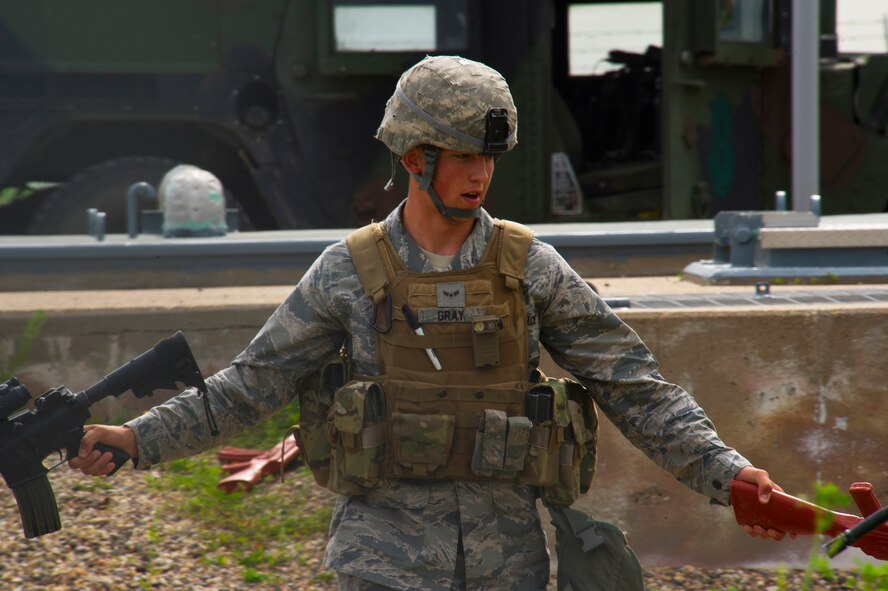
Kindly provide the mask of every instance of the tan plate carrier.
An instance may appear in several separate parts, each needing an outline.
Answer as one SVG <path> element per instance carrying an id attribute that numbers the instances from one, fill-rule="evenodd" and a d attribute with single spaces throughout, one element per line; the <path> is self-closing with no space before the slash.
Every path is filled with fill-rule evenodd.
<path id="1" fill-rule="evenodd" d="M 370 224 L 348 235 L 347 244 L 366 294 L 374 299 L 380 376 L 349 375 L 347 360 L 338 360 L 322 372 L 320 387 L 303 392 L 301 439 L 304 452 L 319 484 L 344 494 L 360 494 L 388 480 L 402 478 L 462 480 L 511 479 L 542 487 L 550 503 L 569 504 L 589 486 L 594 469 L 594 450 L 597 437 L 597 414 L 588 394 L 579 383 L 565 379 L 545 379 L 539 370 L 529 371 L 527 323 L 521 284 L 532 234 L 528 227 L 497 219 L 490 242 L 479 264 L 467 269 L 435 273 L 413 273 L 405 267 L 381 224 Z M 530 390 L 551 400 L 551 409 L 544 421 L 531 421 L 525 410 L 525 398 Z M 323 440 L 317 425 L 326 410 Z M 417 319 L 421 334 L 409 320 L 411 315 Z M 432 363 L 433 356 L 440 362 L 440 370 Z"/>

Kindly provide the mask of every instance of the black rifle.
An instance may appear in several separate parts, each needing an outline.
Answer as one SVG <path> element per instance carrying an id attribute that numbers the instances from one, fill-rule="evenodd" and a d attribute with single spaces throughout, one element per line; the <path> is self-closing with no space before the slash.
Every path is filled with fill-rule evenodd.
<path id="1" fill-rule="evenodd" d="M 876 528 L 888 522 L 888 506 L 884 506 L 869 515 L 856 525 L 846 530 L 836 537 L 823 544 L 823 548 L 829 557 L 833 558 Z"/>
<path id="2" fill-rule="evenodd" d="M 0 385 L 0 472 L 16 498 L 25 537 L 34 538 L 61 529 L 58 507 L 43 462 L 51 453 L 58 452 L 60 460 L 53 468 L 78 455 L 85 423 L 90 417 L 89 406 L 109 396 L 117 396 L 131 389 L 138 399 L 150 395 L 157 389 L 176 389 L 177 381 L 206 393 L 206 385 L 183 334 L 177 332 L 120 368 L 115 370 L 87 389 L 76 395 L 62 385 L 50 390 L 35 400 L 34 409 L 23 408 L 31 398 L 30 392 L 15 377 Z M 96 449 L 112 453 L 115 473 L 130 457 L 125 451 L 99 443 Z M 67 454 L 63 459 L 62 450 Z"/>

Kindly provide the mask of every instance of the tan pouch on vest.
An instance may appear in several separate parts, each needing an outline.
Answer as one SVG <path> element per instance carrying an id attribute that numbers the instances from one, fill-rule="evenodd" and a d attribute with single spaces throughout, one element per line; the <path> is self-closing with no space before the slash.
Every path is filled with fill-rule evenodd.
<path id="1" fill-rule="evenodd" d="M 534 425 L 531 431 L 527 462 L 521 476 L 521 482 L 542 486 L 545 500 L 556 505 L 570 505 L 578 498 L 579 494 L 588 490 L 595 472 L 598 421 L 597 412 L 590 395 L 581 384 L 569 378 L 546 378 L 533 389 L 550 395 L 552 400 L 551 419 Z"/>
<path id="2" fill-rule="evenodd" d="M 362 494 L 379 484 L 384 451 L 385 430 L 384 425 L 384 395 L 379 383 L 353 380 L 348 382 L 336 391 L 326 421 L 326 435 L 332 449 L 328 489 L 343 494 Z"/>
<path id="3" fill-rule="evenodd" d="M 316 482 L 323 487 L 328 486 L 332 448 L 326 434 L 326 420 L 333 402 L 333 393 L 347 381 L 348 365 L 346 359 L 340 355 L 335 359 L 327 362 L 320 371 L 307 377 L 301 382 L 297 395 L 300 413 L 299 422 L 288 430 L 287 435 L 293 435 L 299 447 L 301 456 L 310 469 Z"/>

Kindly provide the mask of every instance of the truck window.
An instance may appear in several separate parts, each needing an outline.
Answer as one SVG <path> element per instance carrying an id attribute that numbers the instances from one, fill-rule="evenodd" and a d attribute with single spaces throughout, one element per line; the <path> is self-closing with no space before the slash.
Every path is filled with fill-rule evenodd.
<path id="1" fill-rule="evenodd" d="M 332 4 L 335 52 L 394 52 L 417 51 L 455 51 L 465 49 L 468 43 L 466 9 L 467 0 L 450 1 L 444 7 L 441 2 L 382 2 L 378 0 L 334 0 Z"/>
<path id="2" fill-rule="evenodd" d="M 576 181 L 565 182 L 566 175 L 552 174 L 552 214 L 579 216 L 573 219 L 608 221 L 620 219 L 652 219 L 661 216 L 662 192 L 662 174 L 660 152 L 660 68 L 663 37 L 663 2 L 631 2 L 571 2 L 559 5 L 555 16 L 556 42 L 553 54 L 553 68 L 556 91 L 553 112 L 554 128 L 561 143 L 552 160 L 553 172 L 571 169 Z M 575 184 L 579 199 L 569 191 Z"/>
<path id="3" fill-rule="evenodd" d="M 837 30 L 839 52 L 843 54 L 854 53 L 888 53 L 888 0 L 870 0 L 863 2 L 856 0 L 837 0 L 836 12 Z"/>
<path id="4" fill-rule="evenodd" d="M 404 64 L 418 61 L 423 54 L 443 53 L 464 54 L 478 50 L 478 3 L 467 0 L 318 0 L 318 18 L 319 68 L 324 74 L 345 75 L 389 75 L 403 71 Z"/>
<path id="5" fill-rule="evenodd" d="M 607 61 L 611 49 L 643 54 L 648 46 L 662 46 L 662 7 L 660 2 L 622 2 L 602 4 L 573 3 L 568 8 L 569 60 L 570 76 L 598 74 L 621 68 L 623 64 L 612 64 Z"/>
<path id="6" fill-rule="evenodd" d="M 771 22 L 773 22 L 772 13 L 773 9 L 772 0 L 725 0 L 720 3 L 718 17 L 718 35 L 720 40 L 725 41 L 760 43 L 768 43 L 772 38 Z"/>

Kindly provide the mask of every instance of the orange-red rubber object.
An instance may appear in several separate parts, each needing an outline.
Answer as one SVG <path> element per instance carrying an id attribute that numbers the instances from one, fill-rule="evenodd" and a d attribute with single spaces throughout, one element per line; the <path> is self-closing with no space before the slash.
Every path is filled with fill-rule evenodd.
<path id="1" fill-rule="evenodd" d="M 773 491 L 769 503 L 763 504 L 758 500 L 756 484 L 733 480 L 730 487 L 731 502 L 737 522 L 741 525 L 753 526 L 758 525 L 764 528 L 805 535 L 820 533 L 832 537 L 837 536 L 861 522 L 864 518 L 854 515 L 835 512 L 779 491 Z M 867 554 L 881 560 L 888 560 L 888 524 L 882 524 L 864 536 L 853 544 Z M 878 509 L 878 501 L 867 483 L 855 483 L 857 493 L 852 492 L 853 499 L 864 504 L 860 509 L 866 514 L 872 513 L 871 509 Z M 817 523 L 818 517 L 826 518 L 832 516 L 830 524 L 824 531 L 817 531 Z"/>
<path id="2" fill-rule="evenodd" d="M 294 461 L 299 454 L 300 450 L 294 438 L 288 437 L 284 441 L 265 451 L 236 448 L 224 448 L 217 453 L 217 457 L 223 462 L 222 469 L 231 473 L 216 484 L 218 488 L 229 493 L 235 490 L 239 485 L 249 490 L 266 475 L 281 473 L 283 467 Z"/>

